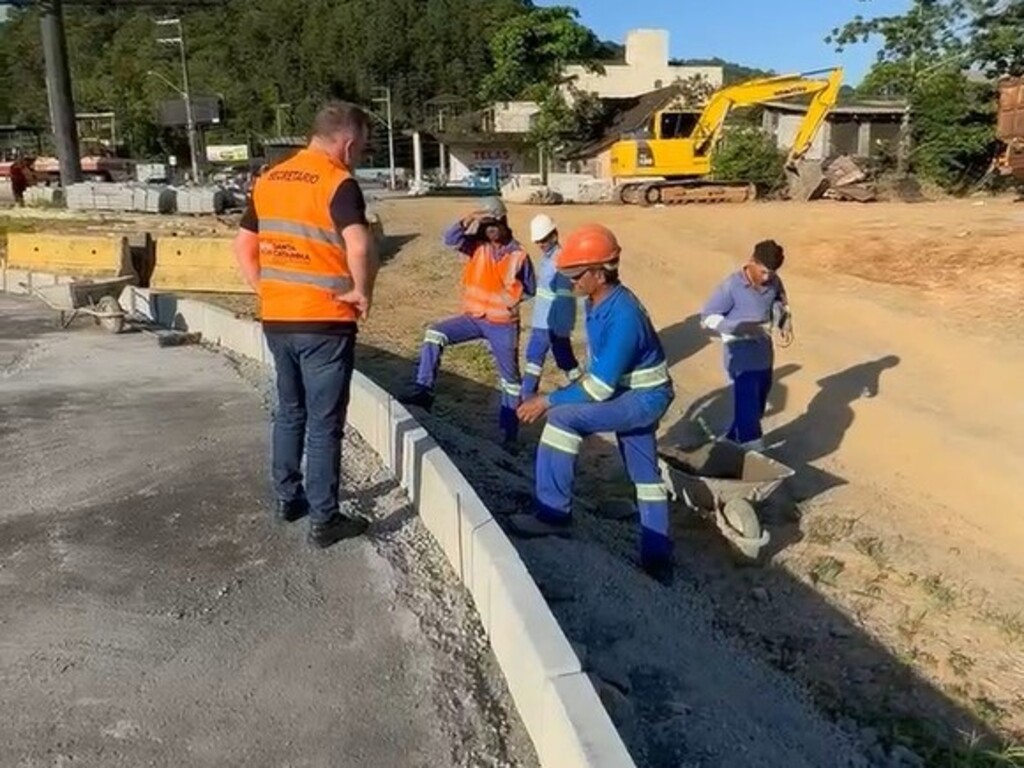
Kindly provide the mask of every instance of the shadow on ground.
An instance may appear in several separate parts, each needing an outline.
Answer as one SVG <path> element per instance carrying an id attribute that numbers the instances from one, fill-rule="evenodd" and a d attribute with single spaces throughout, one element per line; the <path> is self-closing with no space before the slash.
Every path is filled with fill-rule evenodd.
<path id="1" fill-rule="evenodd" d="M 669 326 L 661 330 L 658 334 L 666 354 L 667 362 L 670 368 L 676 364 L 696 355 L 711 343 L 712 339 L 708 331 L 701 328 L 700 314 L 692 314 L 682 321 Z"/>
<path id="2" fill-rule="evenodd" d="M 657 768 L 697 762 L 702 765 L 888 765 L 902 744 L 913 748 L 930 764 L 955 764 L 940 745 L 958 742 L 958 734 L 973 734 L 988 744 L 996 738 L 984 721 L 923 678 L 795 574 L 770 562 L 757 568 L 735 566 L 718 534 L 676 509 L 674 516 L 680 574 L 672 588 L 653 583 L 634 566 L 636 521 L 609 519 L 593 512 L 602 500 L 619 497 L 629 488 L 612 445 L 590 439 L 580 460 L 577 488 L 591 502 L 578 512 L 573 540 L 514 542 L 570 638 L 581 646 L 584 664 L 598 677 L 601 696 L 639 766 Z M 531 487 L 533 450 L 540 428 L 525 429 L 518 452 L 508 452 L 497 445 L 497 390 L 443 369 L 433 414 L 414 412 L 499 517 L 515 509 Z M 787 460 L 799 466 L 833 452 L 854 421 L 850 403 L 867 392 L 878 393 L 881 373 L 899 362 L 891 356 L 857 366 L 820 381 L 821 390 L 806 412 L 778 432 L 788 445 Z M 394 395 L 408 383 L 414 361 L 365 344 L 358 351 L 358 367 Z M 798 370 L 796 366 L 782 366 L 772 408 L 785 406 L 785 378 Z M 724 390 L 695 403 L 691 409 L 706 409 L 725 398 Z M 749 751 L 752 741 L 758 743 L 756 759 Z M 689 335 L 688 319 L 678 333 Z"/>

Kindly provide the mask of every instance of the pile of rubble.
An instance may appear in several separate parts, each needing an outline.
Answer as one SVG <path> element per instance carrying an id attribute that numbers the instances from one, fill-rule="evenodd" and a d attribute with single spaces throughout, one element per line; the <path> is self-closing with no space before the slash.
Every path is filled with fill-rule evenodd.
<path id="1" fill-rule="evenodd" d="M 876 200 L 876 194 L 872 184 L 868 182 L 868 173 L 853 158 L 844 155 L 825 162 L 806 160 L 801 160 L 786 169 L 789 198 L 793 200 L 808 201 L 824 198 L 862 202 L 870 202 Z"/>

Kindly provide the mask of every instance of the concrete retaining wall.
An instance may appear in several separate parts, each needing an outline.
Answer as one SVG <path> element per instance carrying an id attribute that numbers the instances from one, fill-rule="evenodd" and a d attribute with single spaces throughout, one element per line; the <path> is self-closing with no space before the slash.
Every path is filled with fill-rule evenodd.
<path id="1" fill-rule="evenodd" d="M 128 240 L 124 237 L 115 237 L 68 235 L 50 235 L 35 233 L 9 233 L 7 237 L 7 250 L 6 263 L 8 267 L 21 270 L 87 277 L 108 277 L 131 273 L 132 269 Z"/>
<path id="2" fill-rule="evenodd" d="M 162 237 L 157 240 L 156 251 L 156 266 L 150 282 L 152 289 L 198 292 L 251 293 L 251 289 L 243 280 L 238 270 L 232 250 L 232 240 L 227 238 L 173 237 Z"/>
<path id="3" fill-rule="evenodd" d="M 633 768 L 633 762 L 573 650 L 513 545 L 465 477 L 410 413 L 365 375 L 355 372 L 348 424 L 361 434 L 405 488 L 417 511 L 472 597 L 514 701 L 544 768 Z M 204 339 L 244 356 L 273 365 L 258 323 L 205 303 L 129 286 L 120 299 L 125 308 L 162 325 L 202 332 Z M 1 286 L 6 290 L 20 282 L 59 280 L 54 275 L 36 275 L 5 269 Z"/>

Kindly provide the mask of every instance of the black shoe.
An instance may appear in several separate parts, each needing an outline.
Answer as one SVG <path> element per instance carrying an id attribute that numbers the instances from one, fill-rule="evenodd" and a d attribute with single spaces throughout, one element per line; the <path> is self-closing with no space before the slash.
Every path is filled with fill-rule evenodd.
<path id="1" fill-rule="evenodd" d="M 641 569 L 650 577 L 664 586 L 669 587 L 674 583 L 675 575 L 675 570 L 674 563 L 670 560 L 647 561 L 641 564 Z"/>
<path id="2" fill-rule="evenodd" d="M 309 510 L 307 499 L 297 499 L 289 501 L 279 501 L 276 510 L 276 518 L 280 521 L 288 523 L 294 522 L 306 516 Z"/>
<path id="3" fill-rule="evenodd" d="M 340 541 L 357 537 L 365 533 L 369 526 L 368 522 L 365 518 L 348 516 L 340 514 L 336 515 L 324 522 L 311 522 L 308 537 L 311 545 L 320 549 L 327 548 Z"/>
<path id="4" fill-rule="evenodd" d="M 399 403 L 405 405 L 418 407 L 428 412 L 432 409 L 434 398 L 433 392 L 425 387 L 416 385 L 406 392 L 401 394 L 396 398 Z"/>

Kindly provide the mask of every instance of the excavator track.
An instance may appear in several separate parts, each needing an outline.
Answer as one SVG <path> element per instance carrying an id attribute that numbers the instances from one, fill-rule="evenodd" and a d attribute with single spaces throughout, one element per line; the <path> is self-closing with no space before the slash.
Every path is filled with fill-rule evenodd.
<path id="1" fill-rule="evenodd" d="M 647 182 L 632 182 L 622 185 L 618 191 L 618 199 L 622 204 L 643 206 L 693 204 L 742 203 L 756 199 L 756 188 L 753 184 L 742 182 L 721 182 L 694 180 L 684 180 L 676 181 L 660 180 Z"/>

